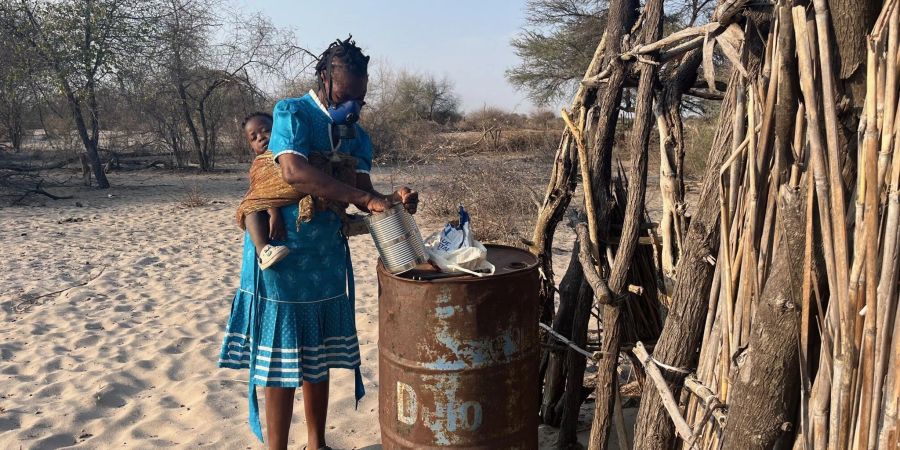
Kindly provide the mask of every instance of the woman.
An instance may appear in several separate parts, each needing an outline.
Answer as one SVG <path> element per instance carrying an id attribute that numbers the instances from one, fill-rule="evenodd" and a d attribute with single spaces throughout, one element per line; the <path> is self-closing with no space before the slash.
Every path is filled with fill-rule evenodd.
<path id="1" fill-rule="evenodd" d="M 294 204 L 280 208 L 286 224 L 293 224 L 300 217 L 302 223 L 297 227 L 289 226 L 284 244 L 290 248 L 290 254 L 278 264 L 264 272 L 258 271 L 253 244 L 245 237 L 241 286 L 235 297 L 219 363 L 220 367 L 250 370 L 250 425 L 257 437 L 262 440 L 254 385 L 265 386 L 268 445 L 269 449 L 286 449 L 295 388 L 302 385 L 309 449 L 327 449 L 325 434 L 329 390 L 328 373 L 329 368 L 347 368 L 356 370 L 356 401 L 364 395 L 355 322 L 353 277 L 347 240 L 342 231 L 341 212 L 349 203 L 372 213 L 382 212 L 393 203 L 402 203 L 409 212 L 416 213 L 418 194 L 405 187 L 387 196 L 375 192 L 369 175 L 372 157 L 371 140 L 356 122 L 366 94 L 368 57 L 349 39 L 333 43 L 322 55 L 316 69 L 319 88 L 302 97 L 280 100 L 274 108 L 274 122 L 269 147 L 281 169 L 282 178 L 295 189 L 315 199 L 315 208 L 303 212 Z M 355 172 L 338 180 L 334 168 L 344 166 L 348 158 L 355 158 Z M 325 166 L 313 164 L 325 160 Z"/>

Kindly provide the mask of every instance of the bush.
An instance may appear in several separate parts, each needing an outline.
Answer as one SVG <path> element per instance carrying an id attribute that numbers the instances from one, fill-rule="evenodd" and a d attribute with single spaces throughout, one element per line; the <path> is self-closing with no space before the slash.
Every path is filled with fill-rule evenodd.
<path id="1" fill-rule="evenodd" d="M 193 208 L 205 206 L 210 203 L 210 201 L 199 187 L 195 185 L 190 186 L 186 186 L 181 198 L 179 202 L 182 207 L 187 208 Z"/>
<path id="2" fill-rule="evenodd" d="M 515 128 L 520 129 L 525 127 L 526 116 L 514 112 L 510 112 L 496 107 L 486 107 L 466 114 L 457 127 L 463 131 L 483 131 L 496 128 L 505 129 Z"/>
<path id="3" fill-rule="evenodd" d="M 472 219 L 472 228 L 477 240 L 522 247 L 522 239 L 530 239 L 537 208 L 535 202 L 549 172 L 549 164 L 529 158 L 517 160 L 490 158 L 469 158 L 444 161 L 440 167 L 441 175 L 433 178 L 427 191 L 423 191 L 421 207 L 426 214 L 444 221 L 456 219 L 458 205 L 464 205 Z M 425 179 L 428 175 L 419 175 L 418 179 Z"/>

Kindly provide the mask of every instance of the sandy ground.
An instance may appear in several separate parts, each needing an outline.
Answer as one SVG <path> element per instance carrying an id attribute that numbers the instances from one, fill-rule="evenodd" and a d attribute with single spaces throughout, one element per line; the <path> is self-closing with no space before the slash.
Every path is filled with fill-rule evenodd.
<path id="1" fill-rule="evenodd" d="M 0 208 L 0 239 L 3 256 L 0 265 L 0 449 L 205 447 L 220 449 L 262 448 L 246 426 L 247 373 L 216 368 L 220 342 L 238 279 L 242 233 L 233 224 L 233 210 L 247 186 L 243 170 L 230 173 L 182 175 L 159 172 L 112 173 L 109 191 L 71 188 L 72 200 L 48 201 L 45 206 Z M 377 293 L 374 269 L 377 253 L 367 236 L 351 239 L 357 282 L 357 322 L 367 395 L 354 411 L 352 371 L 332 370 L 328 441 L 336 449 L 379 449 L 377 339 Z M 555 260 L 557 278 L 564 273 L 573 237 L 568 229 L 560 226 Z M 307 441 L 300 394 L 296 399 L 291 448 L 300 448 Z M 186 192 L 196 186 L 210 203 L 189 209 L 182 204 Z M 387 169 L 375 173 L 376 186 L 387 192 L 390 182 L 408 182 Z M 426 232 L 442 225 L 439 218 L 417 218 Z M 542 429 L 542 442 L 552 442 L 552 430 Z M 427 187 L 419 187 L 426 202 L 428 197 Z M 589 429 L 589 415 L 580 429 Z"/>

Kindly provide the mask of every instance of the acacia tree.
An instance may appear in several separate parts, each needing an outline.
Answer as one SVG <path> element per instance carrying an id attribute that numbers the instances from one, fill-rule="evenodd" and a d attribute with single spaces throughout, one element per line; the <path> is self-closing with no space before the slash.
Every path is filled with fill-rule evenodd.
<path id="1" fill-rule="evenodd" d="M 99 187 L 108 189 L 109 183 L 101 165 L 98 148 L 102 112 L 98 102 L 97 91 L 99 85 L 138 60 L 147 41 L 146 37 L 153 21 L 154 0 L 63 0 L 55 2 L 42 2 L 35 0 L 4 0 L 0 5 L 0 28 L 30 53 L 38 67 L 48 72 L 50 83 L 64 95 L 69 111 Z"/>
<path id="2" fill-rule="evenodd" d="M 405 120 L 425 120 L 441 124 L 445 124 L 460 118 L 459 103 L 459 96 L 455 93 L 453 82 L 446 78 L 438 78 L 432 74 L 421 74 L 405 71 L 400 71 L 387 80 L 387 89 L 379 95 L 385 105 L 390 104 L 394 106 L 391 110 Z"/>
<path id="3" fill-rule="evenodd" d="M 507 79 L 516 87 L 526 92 L 531 100 L 538 105 L 550 105 L 571 95 L 592 58 L 595 47 L 606 29 L 610 4 L 610 0 L 528 0 L 525 13 L 526 24 L 518 35 L 511 40 L 511 45 L 522 63 L 506 71 Z M 715 0 L 668 0 L 666 4 L 666 12 L 663 18 L 664 33 L 706 22 L 711 14 Z"/>
<path id="4" fill-rule="evenodd" d="M 606 26 L 607 0 L 530 0 L 526 7 L 526 26 L 510 43 L 522 63 L 506 71 L 507 79 L 515 86 L 527 92 L 530 99 L 539 105 L 547 105 L 566 97 L 572 92 L 577 78 L 584 72 L 592 58 L 595 45 L 600 39 Z"/>

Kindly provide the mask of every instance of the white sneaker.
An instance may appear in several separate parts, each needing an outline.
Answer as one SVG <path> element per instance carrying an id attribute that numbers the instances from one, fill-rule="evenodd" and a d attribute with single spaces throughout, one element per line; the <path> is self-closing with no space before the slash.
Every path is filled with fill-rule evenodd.
<path id="1" fill-rule="evenodd" d="M 259 264 L 261 269 L 264 270 L 270 267 L 285 258 L 290 253 L 290 249 L 285 246 L 278 246 L 266 245 L 259 256 Z"/>

